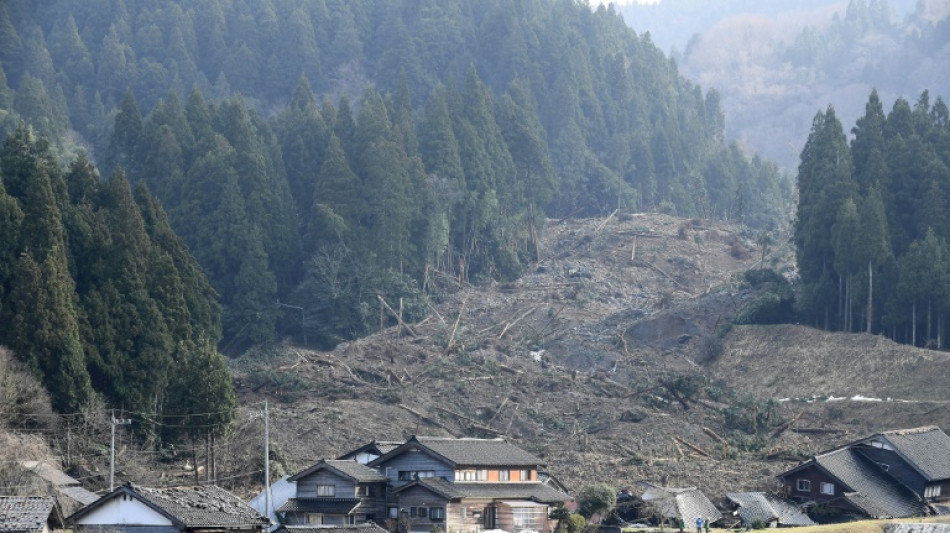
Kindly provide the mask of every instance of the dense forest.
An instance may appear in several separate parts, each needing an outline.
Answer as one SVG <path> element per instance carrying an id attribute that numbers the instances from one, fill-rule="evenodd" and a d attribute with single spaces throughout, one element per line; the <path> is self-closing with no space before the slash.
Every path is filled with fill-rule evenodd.
<path id="1" fill-rule="evenodd" d="M 604 215 L 614 210 L 660 210 L 685 216 L 725 218 L 771 228 L 786 214 L 790 187 L 773 165 L 726 143 L 718 94 L 688 82 L 646 36 L 637 36 L 613 9 L 568 0 L 464 1 L 217 0 L 204 2 L 96 0 L 31 2 L 13 0 L 0 4 L 0 126 L 8 136 L 22 120 L 47 140 L 62 165 L 82 153 L 108 176 L 148 187 L 218 295 L 222 312 L 220 350 L 232 354 L 285 333 L 324 348 L 379 328 L 381 298 L 412 320 L 424 312 L 424 297 L 436 297 L 451 283 L 513 279 L 542 251 L 544 218 Z"/>
<path id="2" fill-rule="evenodd" d="M 914 105 L 899 98 L 887 114 L 877 92 L 870 95 L 864 116 L 857 120 L 850 144 L 833 107 L 817 114 L 801 156 L 799 171 L 799 201 L 794 238 L 801 279 L 800 305 L 804 320 L 826 329 L 883 333 L 898 341 L 936 348 L 944 347 L 946 317 L 950 309 L 950 218 L 950 110 L 939 97 L 931 104 L 929 92 L 923 92 Z"/>

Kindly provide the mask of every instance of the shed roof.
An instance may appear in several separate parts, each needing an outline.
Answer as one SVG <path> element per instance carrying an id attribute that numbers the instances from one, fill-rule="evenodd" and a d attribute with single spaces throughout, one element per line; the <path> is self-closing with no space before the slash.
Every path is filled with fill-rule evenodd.
<path id="1" fill-rule="evenodd" d="M 373 523 L 369 523 L 360 524 L 339 526 L 329 525 L 299 525 L 297 526 L 283 525 L 278 528 L 279 533 L 387 533 L 387 530 Z"/>
<path id="2" fill-rule="evenodd" d="M 398 488 L 393 492 L 398 493 L 417 486 L 425 488 L 449 500 L 459 500 L 465 498 L 492 499 L 497 500 L 527 500 L 543 503 L 554 503 L 567 501 L 571 497 L 543 483 L 535 482 L 520 483 L 508 482 L 489 483 L 483 482 L 450 482 L 440 478 L 421 478 Z"/>
<path id="3" fill-rule="evenodd" d="M 739 506 L 738 514 L 744 525 L 750 525 L 757 520 L 766 524 L 775 520 L 779 525 L 794 526 L 806 526 L 815 524 L 799 506 L 762 492 L 743 492 L 741 493 L 727 493 L 726 497 Z"/>
<path id="4" fill-rule="evenodd" d="M 52 511 L 55 502 L 53 497 L 40 497 L 32 496 L 26 497 L 0 496 L 0 532 L 31 532 L 43 530 Z"/>
<path id="5" fill-rule="evenodd" d="M 324 459 L 309 468 L 289 478 L 289 481 L 295 482 L 302 478 L 310 475 L 321 470 L 329 470 L 358 482 L 385 482 L 387 478 L 374 469 L 359 463 L 354 460 L 328 460 Z"/>
<path id="6" fill-rule="evenodd" d="M 278 510 L 278 512 L 293 512 L 318 513 L 340 515 L 345 515 L 350 513 L 360 505 L 361 501 L 359 498 L 331 498 L 289 498 Z"/>

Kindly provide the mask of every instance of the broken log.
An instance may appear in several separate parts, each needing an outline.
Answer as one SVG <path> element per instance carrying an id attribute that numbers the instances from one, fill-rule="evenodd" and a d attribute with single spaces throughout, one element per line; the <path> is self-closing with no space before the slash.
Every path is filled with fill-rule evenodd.
<path id="1" fill-rule="evenodd" d="M 609 222 L 616 214 L 619 210 L 620 209 L 615 209 L 606 219 L 599 224 L 595 230 L 595 233 L 598 233 L 604 229 L 605 227 Z"/>
<path id="2" fill-rule="evenodd" d="M 419 420 L 442 429 L 449 433 L 454 438 L 461 438 L 458 434 L 440 422 L 430 417 L 424 415 L 420 412 L 410 407 L 400 403 L 395 405 L 417 416 Z"/>
<path id="3" fill-rule="evenodd" d="M 791 427 L 792 424 L 802 417 L 805 411 L 803 410 L 786 422 L 775 429 L 771 435 L 773 439 L 778 437 Z"/>
<path id="4" fill-rule="evenodd" d="M 676 436 L 672 436 L 672 439 L 682 444 L 691 450 L 705 457 L 712 458 L 712 455 L 707 452 L 701 448 L 690 443 Z"/>
<path id="5" fill-rule="evenodd" d="M 792 428 L 791 431 L 801 434 L 836 434 L 845 433 L 846 431 L 841 429 L 827 428 Z"/>
<path id="6" fill-rule="evenodd" d="M 414 331 L 408 324 L 403 321 L 401 314 L 394 310 L 393 309 L 380 294 L 376 294 L 377 297 L 381 303 L 390 314 L 396 319 L 399 326 L 406 331 L 413 337 L 417 337 L 418 336 Z"/>

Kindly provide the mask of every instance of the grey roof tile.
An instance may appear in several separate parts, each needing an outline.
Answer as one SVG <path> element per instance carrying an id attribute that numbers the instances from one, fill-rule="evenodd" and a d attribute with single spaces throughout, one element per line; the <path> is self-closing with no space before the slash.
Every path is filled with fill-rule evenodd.
<path id="1" fill-rule="evenodd" d="M 340 526 L 324 525 L 306 525 L 294 526 L 282 525 L 278 530 L 279 533 L 387 533 L 387 530 L 373 523 Z"/>
<path id="2" fill-rule="evenodd" d="M 894 446 L 900 454 L 906 458 L 930 480 L 950 479 L 950 437 L 939 428 L 935 426 L 927 426 L 920 428 L 882 432 L 881 436 Z"/>
<path id="3" fill-rule="evenodd" d="M 307 469 L 289 478 L 289 481 L 295 482 L 300 479 L 320 470 L 327 469 L 334 470 L 341 474 L 358 482 L 386 482 L 386 477 L 374 469 L 359 463 L 354 460 L 328 460 L 324 459 Z"/>
<path id="4" fill-rule="evenodd" d="M 0 531 L 6 532 L 27 531 L 42 531 L 45 526 L 54 505 L 54 499 L 50 497 L 24 497 L 0 496 Z"/>
<path id="5" fill-rule="evenodd" d="M 542 483 L 534 482 L 523 483 L 507 482 L 488 483 L 484 482 L 450 482 L 440 478 L 423 478 L 398 488 L 396 492 L 401 492 L 414 486 L 424 487 L 450 500 L 455 500 L 465 498 L 489 498 L 499 500 L 529 500 L 544 503 L 563 502 L 569 500 L 570 496 Z"/>
<path id="6" fill-rule="evenodd" d="M 362 501 L 358 498 L 290 498 L 276 511 L 281 512 L 299 512 L 310 513 L 341 514 L 343 515 L 351 513 Z"/>
<path id="7" fill-rule="evenodd" d="M 851 489 L 854 493 L 845 494 L 844 498 L 861 508 L 870 516 L 878 518 L 897 518 L 921 515 L 926 513 L 926 508 L 913 493 L 901 485 L 892 481 L 854 450 L 850 448 L 843 448 L 815 456 L 814 462 Z"/>
<path id="8" fill-rule="evenodd" d="M 420 436 L 412 438 L 409 442 L 414 439 L 425 447 L 448 460 L 458 466 L 538 466 L 546 464 L 542 459 L 502 439 L 449 438 Z"/>
<path id="9" fill-rule="evenodd" d="M 242 500 L 225 489 L 213 485 L 200 486 L 165 487 L 161 488 L 130 486 L 128 488 L 189 527 L 260 525 L 266 525 L 268 520 Z"/>
<path id="10" fill-rule="evenodd" d="M 763 492 L 744 492 L 742 493 L 727 493 L 726 497 L 739 506 L 738 514 L 744 525 L 751 525 L 756 519 L 766 524 L 772 521 L 777 521 L 779 525 L 796 526 L 803 526 L 815 524 L 800 507 Z"/>
<path id="11" fill-rule="evenodd" d="M 56 491 L 83 505 L 88 505 L 95 502 L 99 499 L 99 495 L 96 494 L 80 486 L 62 486 L 56 487 Z"/>
<path id="12" fill-rule="evenodd" d="M 641 498 L 651 504 L 666 517 L 679 518 L 683 520 L 685 524 L 691 525 L 700 517 L 711 522 L 717 521 L 722 515 L 712 502 L 696 487 L 682 488 L 663 487 L 645 482 L 639 483 L 645 490 Z"/>

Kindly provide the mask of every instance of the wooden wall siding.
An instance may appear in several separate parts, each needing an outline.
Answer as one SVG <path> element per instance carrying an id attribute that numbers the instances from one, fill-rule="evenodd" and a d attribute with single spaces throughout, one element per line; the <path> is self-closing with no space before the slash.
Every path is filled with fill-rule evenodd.
<path id="1" fill-rule="evenodd" d="M 377 469 L 385 475 L 393 483 L 397 485 L 401 485 L 407 482 L 398 480 L 398 471 L 423 471 L 430 470 L 434 471 L 436 477 L 443 477 L 449 480 L 454 480 L 454 470 L 450 465 L 419 451 L 410 450 L 391 459 L 379 465 Z"/>
<path id="2" fill-rule="evenodd" d="M 440 507 L 445 509 L 448 502 L 446 499 L 426 489 L 419 487 L 414 487 L 399 493 L 399 507 L 400 513 L 406 512 L 411 524 L 411 530 L 416 531 L 423 530 L 429 532 L 434 524 L 441 527 L 445 530 L 448 517 L 448 511 L 446 510 L 446 519 L 433 521 L 428 518 L 412 517 L 408 515 L 410 507 Z"/>
<path id="3" fill-rule="evenodd" d="M 505 504 L 495 503 L 495 522 L 494 527 L 508 532 L 513 532 L 522 530 L 527 528 L 521 527 L 515 528 L 513 506 Z M 538 507 L 537 515 L 544 518 L 537 518 L 539 528 L 528 527 L 527 529 L 537 530 L 541 533 L 548 533 L 548 523 L 547 516 L 548 510 L 547 506 L 537 506 L 530 504 L 532 508 Z M 492 525 L 488 524 L 489 528 Z"/>
<path id="4" fill-rule="evenodd" d="M 858 452 L 863 454 L 873 462 L 887 464 L 887 469 L 886 474 L 899 481 L 920 496 L 923 496 L 925 488 L 927 484 L 926 479 L 894 451 L 870 447 L 861 447 Z"/>
<path id="5" fill-rule="evenodd" d="M 313 498 L 317 497 L 317 485 L 333 485 L 335 489 L 334 497 L 339 498 L 356 498 L 356 483 L 350 479 L 342 477 L 326 470 L 321 470 L 297 481 L 297 498 Z"/>
<path id="6" fill-rule="evenodd" d="M 477 533 L 486 529 L 484 522 L 486 502 L 473 503 L 464 502 L 452 502 L 447 504 L 446 509 L 446 525 L 445 529 L 446 533 Z M 467 509 L 465 517 L 462 517 L 462 511 L 463 507 Z M 478 513 L 477 517 L 474 513 Z"/>
<path id="7" fill-rule="evenodd" d="M 785 482 L 789 492 L 789 496 L 795 499 L 804 499 L 818 501 L 825 501 L 840 497 L 845 491 L 850 489 L 842 485 L 820 470 L 815 467 L 810 467 L 786 477 Z M 820 485 L 822 482 L 831 483 L 835 486 L 835 495 L 830 495 L 822 494 L 820 490 Z M 810 491 L 798 491 L 798 479 L 805 479 L 811 482 Z"/>

